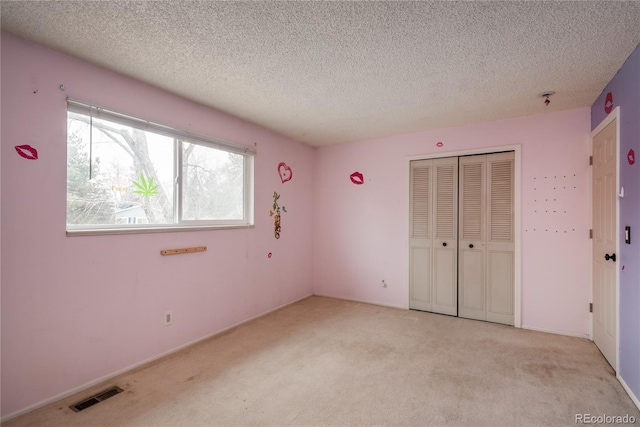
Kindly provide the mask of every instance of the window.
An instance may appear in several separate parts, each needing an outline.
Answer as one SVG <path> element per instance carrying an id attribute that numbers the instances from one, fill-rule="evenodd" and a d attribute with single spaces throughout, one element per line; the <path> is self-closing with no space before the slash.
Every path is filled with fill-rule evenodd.
<path id="1" fill-rule="evenodd" d="M 67 129 L 67 231 L 71 234 L 119 232 L 181 228 L 201 228 L 252 225 L 252 173 L 255 150 L 138 119 L 72 100 L 68 100 Z"/>

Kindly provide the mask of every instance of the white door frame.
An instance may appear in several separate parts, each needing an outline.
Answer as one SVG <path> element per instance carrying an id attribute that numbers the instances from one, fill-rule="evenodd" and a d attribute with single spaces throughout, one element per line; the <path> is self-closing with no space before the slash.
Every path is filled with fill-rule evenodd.
<path id="1" fill-rule="evenodd" d="M 406 176 L 405 193 L 409 207 L 410 202 L 409 197 L 411 170 L 410 162 L 416 160 L 423 160 L 447 157 L 455 157 L 482 154 L 488 154 L 506 151 L 514 151 L 514 259 L 514 327 L 521 328 L 521 219 L 521 145 L 508 145 L 458 151 L 453 151 L 412 156 L 406 157 Z M 407 299 L 406 307 L 409 308 L 409 280 L 406 281 Z M 406 233 L 407 239 L 405 246 L 408 251 L 409 245 L 409 237 L 410 231 L 408 228 Z M 407 253 L 405 271 L 409 273 L 409 253 Z"/>
<path id="2" fill-rule="evenodd" d="M 590 153 L 593 154 L 593 138 L 614 120 L 616 120 L 616 191 L 620 191 L 620 107 L 618 106 L 603 119 L 603 121 L 590 133 Z M 620 292 L 620 270 L 616 264 L 615 274 L 616 300 L 615 304 L 616 330 L 615 344 L 616 348 L 616 363 L 617 371 L 619 371 L 620 361 L 619 347 L 620 337 L 620 319 L 619 314 Z M 616 253 L 619 257 L 620 251 L 620 196 L 618 192 L 616 199 L 616 240 L 615 245 L 616 249 Z M 590 245 L 589 272 L 590 271 L 589 279 L 590 289 L 589 288 L 590 301 L 593 301 L 593 240 L 591 240 Z M 591 318 L 589 332 L 590 341 L 593 341 L 593 315 L 591 312 L 590 317 Z M 592 189 L 593 171 L 590 167 L 590 197 L 593 198 L 593 187 Z M 593 205 L 591 202 L 590 221 L 591 227 L 593 224 Z"/>

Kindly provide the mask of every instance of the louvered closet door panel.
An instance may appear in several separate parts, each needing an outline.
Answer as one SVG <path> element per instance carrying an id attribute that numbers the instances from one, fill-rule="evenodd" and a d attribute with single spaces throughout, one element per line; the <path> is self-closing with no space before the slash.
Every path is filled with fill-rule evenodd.
<path id="1" fill-rule="evenodd" d="M 432 263 L 432 218 L 433 178 L 432 180 L 433 166 L 431 160 L 411 161 L 410 209 L 410 308 L 420 310 L 431 311 L 433 306 L 431 285 L 433 272 Z"/>
<path id="2" fill-rule="evenodd" d="M 412 162 L 412 174 L 411 178 L 412 182 L 411 193 L 411 237 L 415 239 L 429 239 L 431 236 L 431 187 L 431 165 L 420 162 Z M 417 163 L 414 167 L 413 163 Z"/>
<path id="3" fill-rule="evenodd" d="M 487 299 L 486 320 L 510 325 L 514 325 L 514 189 L 514 152 L 487 155 L 488 210 L 487 267 Z"/>
<path id="4" fill-rule="evenodd" d="M 410 308 L 512 325 L 514 321 L 514 152 L 446 158 L 411 162 L 410 218 Z"/>
<path id="5" fill-rule="evenodd" d="M 459 248 L 459 282 L 458 286 L 459 312 L 460 317 L 482 320 L 486 320 L 486 248 L 485 241 L 487 233 L 486 226 L 486 207 L 487 203 L 486 186 L 486 155 L 471 156 L 461 157 L 459 162 L 460 174 L 460 197 L 459 220 L 460 233 Z"/>
<path id="6" fill-rule="evenodd" d="M 457 222 L 458 200 L 458 158 L 453 158 L 433 159 L 433 228 L 434 232 L 433 245 L 433 302 L 432 311 L 441 314 L 457 315 Z"/>

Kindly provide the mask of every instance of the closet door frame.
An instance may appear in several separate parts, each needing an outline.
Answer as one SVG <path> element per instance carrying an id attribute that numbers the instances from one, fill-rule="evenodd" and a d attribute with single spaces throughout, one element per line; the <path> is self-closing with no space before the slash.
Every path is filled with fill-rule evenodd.
<path id="1" fill-rule="evenodd" d="M 406 157 L 406 172 L 405 196 L 407 201 L 406 206 L 410 209 L 410 199 L 409 195 L 411 182 L 411 161 L 420 160 L 427 160 L 448 157 L 456 157 L 474 155 L 491 154 L 501 152 L 510 151 L 514 151 L 514 327 L 521 328 L 521 255 L 521 145 L 507 145 L 495 147 L 435 153 Z M 409 240 L 410 232 L 410 223 L 408 222 L 407 229 L 405 234 L 406 262 L 406 267 L 405 271 L 410 275 L 409 250 L 410 244 Z M 406 285 L 406 308 L 409 308 L 410 283 L 407 276 Z M 409 219 L 409 213 L 407 212 L 406 218 Z"/>

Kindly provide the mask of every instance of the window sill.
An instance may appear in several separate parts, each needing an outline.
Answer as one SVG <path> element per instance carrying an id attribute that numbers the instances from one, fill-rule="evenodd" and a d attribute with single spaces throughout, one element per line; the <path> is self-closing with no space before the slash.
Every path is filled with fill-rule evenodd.
<path id="1" fill-rule="evenodd" d="M 136 234 L 157 233 L 183 232 L 194 231 L 222 230 L 239 229 L 252 229 L 256 226 L 254 224 L 248 225 L 225 225 L 179 226 L 138 227 L 105 229 L 77 229 L 67 230 L 66 233 L 67 237 L 89 236 L 106 235 Z"/>

